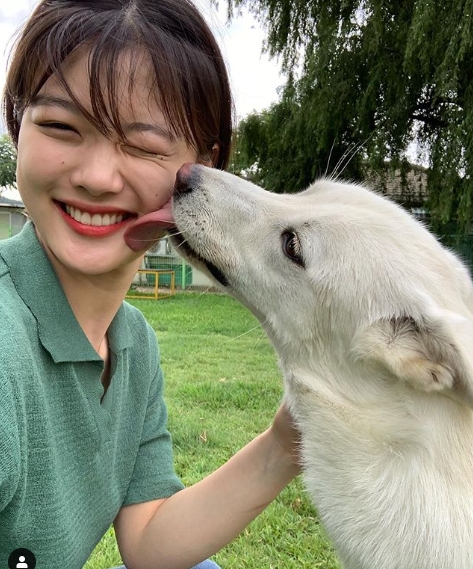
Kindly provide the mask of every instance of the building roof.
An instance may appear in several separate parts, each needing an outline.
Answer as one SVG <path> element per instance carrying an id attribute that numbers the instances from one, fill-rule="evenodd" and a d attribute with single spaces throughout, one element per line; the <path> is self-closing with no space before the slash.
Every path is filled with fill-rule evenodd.
<path id="1" fill-rule="evenodd" d="M 18 200 L 10 199 L 0 195 L 0 206 L 3 207 L 9 207 L 17 209 L 20 208 L 24 208 L 24 205 L 22 201 Z"/>

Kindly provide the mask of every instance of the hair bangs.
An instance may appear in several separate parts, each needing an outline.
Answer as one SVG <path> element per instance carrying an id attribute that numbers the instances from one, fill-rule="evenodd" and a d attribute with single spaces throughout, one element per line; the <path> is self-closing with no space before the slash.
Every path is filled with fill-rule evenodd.
<path id="1" fill-rule="evenodd" d="M 155 36 L 155 44 L 151 47 L 140 40 L 139 25 L 130 25 L 130 16 L 109 20 L 100 25 L 94 37 L 86 38 L 73 50 L 68 49 L 68 42 L 63 42 L 66 36 L 72 45 L 77 45 L 77 32 L 74 28 L 71 35 L 64 29 L 59 30 L 59 37 L 52 33 L 48 38 L 46 54 L 49 65 L 42 83 L 52 74 L 56 76 L 76 106 L 101 133 L 107 136 L 117 135 L 122 141 L 126 138 L 122 126 L 122 119 L 119 114 L 120 98 L 125 94 L 118 89 L 124 76 L 128 85 L 128 95 L 131 99 L 138 71 L 145 65 L 150 64 L 150 94 L 159 106 L 170 129 L 179 138 L 185 138 L 197 151 L 209 150 L 208 144 L 196 139 L 194 127 L 202 127 L 201 123 L 193 119 L 196 110 L 204 100 L 200 94 L 196 96 L 196 90 L 202 93 L 206 79 L 195 73 L 201 66 L 206 57 L 196 58 L 195 50 L 186 50 L 184 45 L 166 34 Z M 89 89 L 91 112 L 80 102 L 68 84 L 62 71 L 62 65 L 67 57 L 72 56 L 77 52 L 88 54 Z M 218 136 L 215 131 L 210 137 L 213 143 Z M 145 37 L 150 37 L 152 31 L 146 30 Z M 197 89 L 192 85 L 196 80 L 199 84 Z M 123 59 L 124 54 L 130 59 L 125 63 Z M 66 49 L 60 49 L 61 41 Z M 212 66 L 207 66 L 210 72 Z M 176 93 L 182 95 L 176 98 Z"/>
<path id="2" fill-rule="evenodd" d="M 131 102 L 136 81 L 144 66 L 149 70 L 149 96 L 161 109 L 168 127 L 178 138 L 182 138 L 202 156 L 208 156 L 212 149 L 219 148 L 214 166 L 223 168 L 227 165 L 231 146 L 233 105 L 227 73 L 221 52 L 209 28 L 193 4 L 186 0 L 42 0 L 34 11 L 17 42 L 7 77 L 4 99 L 4 107 L 7 126 L 14 142 L 17 143 L 23 112 L 32 102 L 48 79 L 53 75 L 83 115 L 105 136 L 125 138 L 119 110 Z M 87 56 L 90 102 L 86 109 L 65 79 L 64 68 L 66 61 L 83 55 Z M 124 78 L 127 82 L 123 92 Z"/>

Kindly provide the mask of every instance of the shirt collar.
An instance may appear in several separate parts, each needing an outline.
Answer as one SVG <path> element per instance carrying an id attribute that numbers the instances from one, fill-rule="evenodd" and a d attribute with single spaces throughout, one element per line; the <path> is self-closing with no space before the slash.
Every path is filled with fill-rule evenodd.
<path id="1" fill-rule="evenodd" d="M 3 242 L 0 250 L 0 254 L 9 268 L 11 277 L 18 294 L 36 319 L 40 341 L 56 363 L 65 362 L 102 361 L 83 331 L 72 310 L 51 264 L 38 239 L 32 222 L 28 222 L 20 233 L 14 237 Z M 127 321 L 123 304 L 115 316 L 109 328 L 109 338 L 110 348 L 115 354 L 134 343 Z"/>

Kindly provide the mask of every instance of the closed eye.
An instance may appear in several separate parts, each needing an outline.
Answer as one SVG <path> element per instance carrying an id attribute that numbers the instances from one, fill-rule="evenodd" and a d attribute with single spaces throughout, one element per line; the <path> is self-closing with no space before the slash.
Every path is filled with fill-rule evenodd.
<path id="1" fill-rule="evenodd" d="M 156 152 L 127 144 L 122 146 L 123 150 L 128 153 L 137 156 L 146 156 L 162 160 L 168 155 L 163 152 Z"/>
<path id="2" fill-rule="evenodd" d="M 69 124 L 60 122 L 41 122 L 43 123 L 38 123 L 38 125 L 45 136 L 48 136 L 54 139 L 68 143 L 76 143 L 81 140 L 81 133 L 75 128 Z"/>
<path id="3" fill-rule="evenodd" d="M 59 130 L 77 132 L 74 128 L 69 125 L 64 123 L 51 122 L 49 123 L 41 123 L 40 126 L 44 128 L 55 129 Z"/>
<path id="4" fill-rule="evenodd" d="M 305 268 L 305 264 L 302 255 L 302 249 L 299 237 L 295 231 L 288 230 L 283 232 L 281 236 L 282 248 L 284 254 L 292 261 L 298 265 Z"/>

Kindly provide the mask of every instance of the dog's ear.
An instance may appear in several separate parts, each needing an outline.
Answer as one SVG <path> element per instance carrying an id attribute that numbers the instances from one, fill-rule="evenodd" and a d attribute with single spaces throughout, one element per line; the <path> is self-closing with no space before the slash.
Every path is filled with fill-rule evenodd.
<path id="1" fill-rule="evenodd" d="M 354 337 L 352 345 L 352 352 L 356 359 L 363 361 L 367 364 L 381 365 L 400 380 L 410 383 L 415 389 L 427 392 L 442 392 L 459 401 L 473 407 L 473 368 L 465 356 L 467 345 L 464 335 L 471 340 L 471 323 L 462 318 L 437 310 L 435 314 L 409 315 L 384 318 L 376 321 Z"/>

